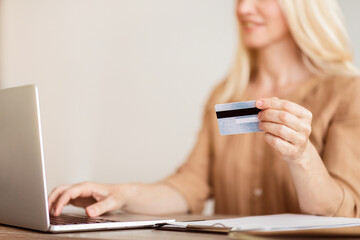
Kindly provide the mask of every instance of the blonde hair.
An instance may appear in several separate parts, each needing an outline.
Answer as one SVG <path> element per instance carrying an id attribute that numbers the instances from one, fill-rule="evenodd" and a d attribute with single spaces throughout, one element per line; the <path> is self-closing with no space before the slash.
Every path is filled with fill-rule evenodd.
<path id="1" fill-rule="evenodd" d="M 343 16 L 336 0 L 278 0 L 287 21 L 290 32 L 297 45 L 301 52 L 304 63 L 310 72 L 319 76 L 341 76 L 346 77 L 359 76 L 359 72 L 353 63 L 353 58 L 348 35 L 345 26 Z M 239 44 L 234 64 L 227 79 L 226 79 L 223 91 L 219 100 L 223 102 L 229 101 L 232 97 L 243 94 L 255 69 L 253 53 L 245 47 L 241 39 L 241 29 L 239 25 Z"/>

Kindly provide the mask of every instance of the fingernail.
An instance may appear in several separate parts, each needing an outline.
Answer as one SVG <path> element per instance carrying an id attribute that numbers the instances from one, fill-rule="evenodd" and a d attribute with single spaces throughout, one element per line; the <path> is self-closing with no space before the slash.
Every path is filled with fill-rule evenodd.
<path id="1" fill-rule="evenodd" d="M 95 215 L 96 212 L 94 208 L 91 207 L 87 209 L 90 216 L 91 215 Z"/>
<path id="2" fill-rule="evenodd" d="M 264 104 L 263 100 L 259 100 L 255 103 L 258 105 L 256 106 L 260 108 L 264 106 Z"/>
<path id="3" fill-rule="evenodd" d="M 262 113 L 262 112 L 261 110 L 258 114 L 258 118 L 260 121 Z"/>

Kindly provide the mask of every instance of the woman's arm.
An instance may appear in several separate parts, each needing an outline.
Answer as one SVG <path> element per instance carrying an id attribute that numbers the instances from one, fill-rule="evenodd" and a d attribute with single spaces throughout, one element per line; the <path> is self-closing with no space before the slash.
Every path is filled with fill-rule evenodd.
<path id="1" fill-rule="evenodd" d="M 276 98 L 261 99 L 256 102 L 256 106 L 263 110 L 259 113 L 260 129 L 265 130 L 265 138 L 268 143 L 277 150 L 283 160 L 287 161 L 294 181 L 301 209 L 304 213 L 328 216 L 333 215 L 338 209 L 344 197 L 341 188 L 337 183 L 330 175 L 317 151 L 309 139 L 311 128 L 312 115 L 310 111 L 294 103 Z"/>
<path id="2" fill-rule="evenodd" d="M 289 167 L 295 184 L 300 206 L 302 212 L 309 214 L 328 216 L 332 216 L 336 213 L 344 198 L 343 193 L 340 187 L 330 175 L 317 151 L 311 142 L 309 140 L 303 154 L 303 157 L 297 161 L 289 162 Z"/>
<path id="3" fill-rule="evenodd" d="M 102 184 L 87 182 L 73 185 L 63 185 L 58 187 L 53 190 L 49 197 L 49 208 L 51 213 L 55 216 L 59 215 L 65 205 L 70 204 L 76 206 L 85 208 L 88 216 L 95 217 L 107 212 L 119 209 L 133 213 L 139 213 L 153 215 L 162 215 L 187 212 L 189 208 L 186 201 L 182 195 L 172 188 L 164 184 Z"/>

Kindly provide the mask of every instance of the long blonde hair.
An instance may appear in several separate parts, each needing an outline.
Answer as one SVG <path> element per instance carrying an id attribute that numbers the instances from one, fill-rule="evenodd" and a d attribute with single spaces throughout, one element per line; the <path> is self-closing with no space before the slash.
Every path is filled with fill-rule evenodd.
<path id="1" fill-rule="evenodd" d="M 341 76 L 346 77 L 359 76 L 359 72 L 353 62 L 352 52 L 350 46 L 350 41 L 346 30 L 342 13 L 336 0 L 278 0 L 280 5 L 287 20 L 290 32 L 297 45 L 301 52 L 304 63 L 310 72 L 319 76 Z M 224 88 L 219 100 L 221 102 L 226 102 L 236 95 L 242 94 L 246 88 L 251 78 L 255 68 L 253 53 L 243 45 L 241 34 L 241 28 L 239 23 L 239 44 L 234 64 L 228 77 L 225 82 Z"/>

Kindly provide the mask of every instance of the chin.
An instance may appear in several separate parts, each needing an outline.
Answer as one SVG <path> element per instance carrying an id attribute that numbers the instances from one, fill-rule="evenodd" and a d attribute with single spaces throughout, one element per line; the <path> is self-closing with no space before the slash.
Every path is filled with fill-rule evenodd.
<path id="1" fill-rule="evenodd" d="M 263 42 L 244 42 L 244 46 L 249 49 L 259 49 L 264 48 L 267 44 Z"/>
<path id="2" fill-rule="evenodd" d="M 270 42 L 266 40 L 269 38 L 266 36 L 246 36 L 248 37 L 243 37 L 243 42 L 245 47 L 251 49 L 259 49 L 264 47 Z"/>

